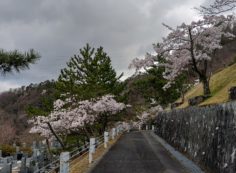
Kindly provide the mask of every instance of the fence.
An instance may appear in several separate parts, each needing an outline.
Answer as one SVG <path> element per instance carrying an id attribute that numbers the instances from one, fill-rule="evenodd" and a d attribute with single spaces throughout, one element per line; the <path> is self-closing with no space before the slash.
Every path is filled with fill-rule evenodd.
<path id="1" fill-rule="evenodd" d="M 34 173 L 58 173 L 56 172 L 64 173 L 69 173 L 70 166 L 70 162 L 75 159 L 79 157 L 81 157 L 87 154 L 88 154 L 88 159 L 90 164 L 91 163 L 93 162 L 93 155 L 95 152 L 97 147 L 101 146 L 99 145 L 104 145 L 104 148 L 107 148 L 109 139 L 109 136 L 113 139 L 120 133 L 130 129 L 124 128 L 123 126 L 119 126 L 111 129 L 110 136 L 108 132 L 104 132 L 104 135 L 94 138 L 90 138 L 90 142 L 70 152 L 63 152 L 60 154 L 60 158 L 54 161 L 40 169 L 35 171 Z"/>
<path id="2" fill-rule="evenodd" d="M 192 160 L 201 165 L 207 169 L 215 173 L 236 173 L 236 162 L 235 158 L 236 150 L 236 102 L 231 102 L 223 104 L 204 107 L 192 107 L 185 109 L 178 110 L 174 110 L 170 112 L 164 112 L 157 115 L 156 122 L 156 128 L 155 132 L 173 146 L 180 151 L 187 154 Z"/>

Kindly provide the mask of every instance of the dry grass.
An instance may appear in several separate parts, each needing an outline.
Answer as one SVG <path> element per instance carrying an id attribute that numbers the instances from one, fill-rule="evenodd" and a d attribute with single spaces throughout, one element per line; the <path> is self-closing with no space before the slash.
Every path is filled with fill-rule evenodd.
<path id="1" fill-rule="evenodd" d="M 228 91 L 232 86 L 236 86 L 236 64 L 234 64 L 218 72 L 211 77 L 210 84 L 210 88 L 213 96 L 206 100 L 202 103 L 199 105 L 205 105 L 221 103 L 229 101 L 228 100 Z M 203 89 L 202 84 L 198 84 L 187 92 L 185 96 L 185 102 L 177 108 L 184 108 L 188 106 L 188 104 L 187 100 L 195 96 L 202 95 L 203 93 Z"/>
<path id="2" fill-rule="evenodd" d="M 88 153 L 87 153 L 82 156 L 78 158 L 77 158 L 70 162 L 70 173 L 86 173 L 93 165 L 94 164 L 89 164 L 88 155 Z M 102 144 L 97 148 L 95 153 L 93 155 L 93 160 L 96 161 L 103 156 L 108 149 L 118 140 L 120 136 L 117 137 L 117 138 L 108 142 L 108 148 L 105 149 L 103 144 Z"/>

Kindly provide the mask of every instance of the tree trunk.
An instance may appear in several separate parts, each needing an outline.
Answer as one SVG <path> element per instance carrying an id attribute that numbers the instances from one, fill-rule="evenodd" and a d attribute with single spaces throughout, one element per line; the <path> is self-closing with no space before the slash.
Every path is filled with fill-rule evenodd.
<path id="1" fill-rule="evenodd" d="M 90 134 L 93 136 L 95 136 L 95 133 L 92 127 L 89 125 L 89 127 L 88 127 L 90 131 Z"/>
<path id="2" fill-rule="evenodd" d="M 52 157 L 52 154 L 49 142 L 48 138 L 46 138 L 46 143 L 49 155 L 51 161 Z"/>
<path id="3" fill-rule="evenodd" d="M 83 129 L 85 133 L 85 135 L 88 141 L 89 141 L 90 137 L 90 133 L 88 131 L 86 125 Z"/>
<path id="4" fill-rule="evenodd" d="M 211 94 L 209 83 L 209 79 L 208 81 L 207 77 L 204 77 L 201 81 L 203 85 L 204 96 L 210 96 Z"/>
<path id="5" fill-rule="evenodd" d="M 190 45 L 190 49 L 191 57 L 193 68 L 194 71 L 198 74 L 199 78 L 203 85 L 204 95 L 205 96 L 209 96 L 211 94 L 209 84 L 209 79 L 208 79 L 206 74 L 207 74 L 208 65 L 208 61 L 206 59 L 203 63 L 203 70 L 200 70 L 197 65 L 197 62 L 195 58 L 194 49 L 194 40 L 192 36 L 192 30 L 189 26 L 188 33 L 189 31 Z"/>
<path id="6" fill-rule="evenodd" d="M 103 134 L 106 129 L 108 121 L 108 118 L 106 114 L 102 115 L 104 116 L 102 122 L 102 132 L 101 130 L 102 134 Z"/>
<path id="7" fill-rule="evenodd" d="M 58 141 L 63 149 L 64 150 L 65 149 L 65 145 L 64 144 L 60 138 L 56 133 L 52 127 L 50 123 L 47 123 L 50 130 L 55 137 Z"/>
<path id="8" fill-rule="evenodd" d="M 185 91 L 183 85 L 180 90 L 181 94 L 181 103 L 184 103 L 185 99 Z"/>
<path id="9" fill-rule="evenodd" d="M 181 103 L 184 103 L 185 99 L 185 93 L 183 92 L 181 92 Z"/>

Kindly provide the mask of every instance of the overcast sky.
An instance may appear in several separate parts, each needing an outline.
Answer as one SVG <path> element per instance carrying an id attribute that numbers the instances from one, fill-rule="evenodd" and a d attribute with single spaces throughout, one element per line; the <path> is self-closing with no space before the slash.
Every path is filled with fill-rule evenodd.
<path id="1" fill-rule="evenodd" d="M 152 52 L 152 44 L 159 41 L 168 32 L 162 25 L 163 21 L 168 24 L 174 26 L 183 22 L 189 22 L 198 18 L 197 12 L 192 8 L 203 4 L 205 0 L 0 0 L 0 48 L 7 50 L 17 49 L 23 51 L 33 48 L 39 52 L 42 56 L 40 60 L 37 64 L 31 66 L 30 70 L 23 71 L 19 74 L 14 73 L 6 76 L 0 76 L 0 91 L 32 83 L 36 83 L 50 79 L 57 79 L 61 68 L 65 67 L 65 63 L 87 43 L 91 44 L 94 47 L 103 46 L 105 50 L 111 58 L 113 66 L 119 74 L 124 71 L 125 77 L 129 76 L 134 72 L 128 70 L 128 66 L 131 60 L 136 57 L 142 57 L 147 52 Z"/>

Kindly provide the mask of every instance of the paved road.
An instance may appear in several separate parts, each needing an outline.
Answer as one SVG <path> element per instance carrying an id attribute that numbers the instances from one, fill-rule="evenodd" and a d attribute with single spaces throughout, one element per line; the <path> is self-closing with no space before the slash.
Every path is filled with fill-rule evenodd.
<path id="1" fill-rule="evenodd" d="M 188 173 L 182 166 L 179 162 L 172 157 L 152 135 L 149 134 L 152 132 L 133 132 L 125 134 L 121 138 L 110 150 L 101 160 L 91 172 L 92 173 Z"/>

